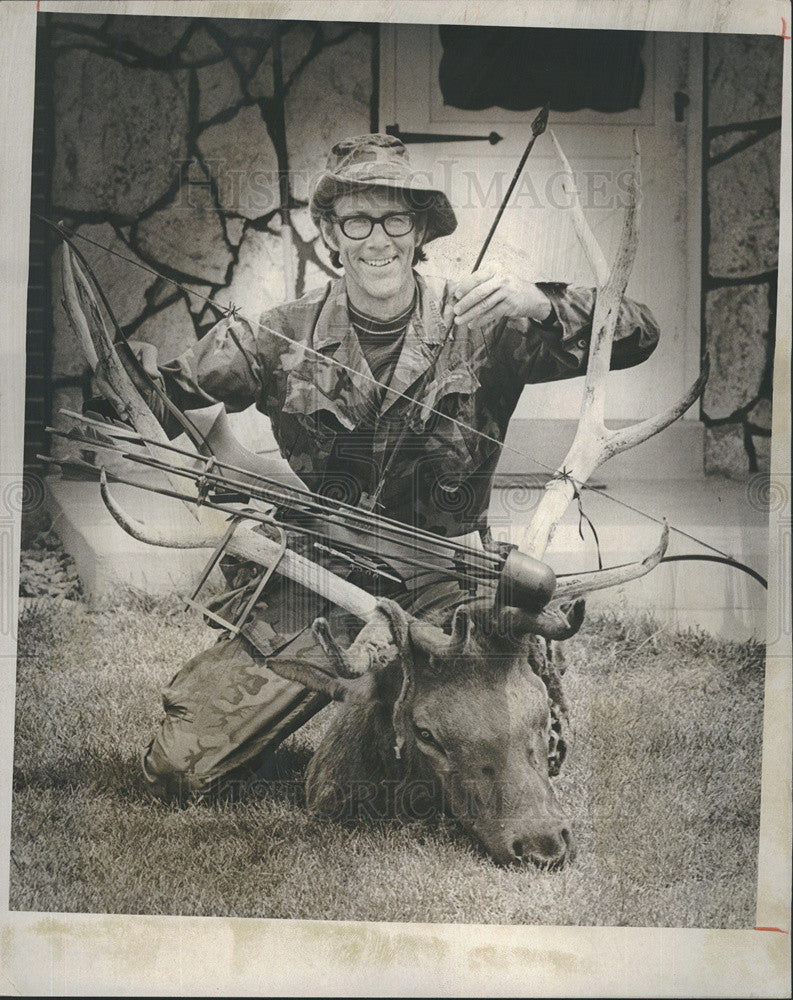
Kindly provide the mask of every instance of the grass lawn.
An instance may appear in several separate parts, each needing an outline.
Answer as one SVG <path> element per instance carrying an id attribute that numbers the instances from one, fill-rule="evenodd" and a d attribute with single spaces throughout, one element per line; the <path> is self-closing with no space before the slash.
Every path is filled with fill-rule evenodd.
<path id="1" fill-rule="evenodd" d="M 173 807 L 146 798 L 138 773 L 138 758 L 161 715 L 159 691 L 185 659 L 214 640 L 215 633 L 171 604 L 152 604 L 131 597 L 98 608 L 40 598 L 20 621 L 12 830 L 10 908 L 14 910 L 214 915 L 355 920 L 657 926 L 750 927 L 754 924 L 759 816 L 764 648 L 756 644 L 729 644 L 699 633 L 677 634 L 645 618 L 592 617 L 567 645 L 566 688 L 573 712 L 574 744 L 555 786 L 571 817 L 578 845 L 577 860 L 558 873 L 499 868 L 451 822 L 345 827 L 310 817 L 302 807 L 302 772 L 334 708 L 328 708 L 282 746 L 278 756 L 284 781 L 259 787 L 242 801 Z"/>

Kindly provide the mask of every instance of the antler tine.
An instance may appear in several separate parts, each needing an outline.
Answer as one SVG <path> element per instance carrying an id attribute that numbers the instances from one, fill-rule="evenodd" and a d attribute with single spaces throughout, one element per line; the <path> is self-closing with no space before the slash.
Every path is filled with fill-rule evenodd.
<path id="1" fill-rule="evenodd" d="M 137 540 L 147 544 L 163 547 L 188 549 L 199 548 L 215 548 L 222 541 L 222 536 L 195 536 L 181 538 L 174 534 L 167 536 L 152 528 L 145 526 L 133 518 L 124 509 L 109 493 L 106 471 L 103 466 L 100 471 L 100 494 L 107 509 L 113 518 L 126 533 Z"/>
<path id="2" fill-rule="evenodd" d="M 562 185 L 565 193 L 568 197 L 570 204 L 569 208 L 575 231 L 583 250 L 594 273 L 597 285 L 601 287 L 606 284 L 610 271 L 606 258 L 585 218 L 581 204 L 578 190 L 576 186 L 572 169 L 552 129 L 547 129 L 562 165 L 563 173 Z"/>
<path id="3" fill-rule="evenodd" d="M 352 669 L 347 660 L 346 654 L 333 635 L 328 621 L 324 617 L 319 617 L 313 622 L 312 629 L 329 659 L 335 676 L 344 679 L 351 679 L 360 675 Z"/>
<path id="4" fill-rule="evenodd" d="M 699 377 L 673 406 L 660 413 L 621 430 L 609 432 L 604 447 L 604 461 L 614 455 L 638 445 L 658 433 L 679 418 L 696 400 L 704 390 L 709 375 L 710 365 L 709 355 L 704 356 Z"/>
<path id="5" fill-rule="evenodd" d="M 619 308 L 632 270 L 638 245 L 638 228 L 640 169 L 640 157 L 638 149 L 638 140 L 634 130 L 634 147 L 632 153 L 632 167 L 628 204 L 626 208 L 621 238 L 614 264 L 604 285 L 599 287 L 592 323 L 592 334 L 581 411 L 582 420 L 594 430 L 604 431 L 605 393 Z M 587 229 L 594 241 L 594 236 L 587 224 Z"/>
<path id="6" fill-rule="evenodd" d="M 553 600 L 569 601 L 593 590 L 611 587 L 646 575 L 660 563 L 667 549 L 669 536 L 669 527 L 665 520 L 663 530 L 658 544 L 654 550 L 642 560 L 622 566 L 559 579 Z"/>
<path id="7" fill-rule="evenodd" d="M 503 609 L 494 621 L 495 632 L 504 639 L 511 638 L 516 641 L 526 634 L 537 635 L 552 641 L 562 641 L 571 637 L 580 629 L 585 613 L 585 600 L 577 600 L 571 604 L 566 603 L 553 608 L 546 608 L 536 612 L 530 612 L 520 608 L 510 607 Z"/>

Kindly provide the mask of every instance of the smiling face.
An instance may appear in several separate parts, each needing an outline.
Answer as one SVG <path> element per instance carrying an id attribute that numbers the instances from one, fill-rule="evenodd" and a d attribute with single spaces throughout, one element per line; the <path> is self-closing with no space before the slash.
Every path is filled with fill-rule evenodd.
<path id="1" fill-rule="evenodd" d="M 380 223 L 374 225 L 369 236 L 363 239 L 352 239 L 345 235 L 337 220 L 359 215 L 366 215 L 375 218 L 391 213 L 411 212 L 411 208 L 406 199 L 398 192 L 374 188 L 341 196 L 334 203 L 333 218 L 322 219 L 322 233 L 328 245 L 337 250 L 344 268 L 349 297 L 354 306 L 364 312 L 381 319 L 390 319 L 410 306 L 414 293 L 413 260 L 415 251 L 424 238 L 425 226 L 421 213 L 416 213 L 414 229 L 402 236 L 389 236 Z"/>

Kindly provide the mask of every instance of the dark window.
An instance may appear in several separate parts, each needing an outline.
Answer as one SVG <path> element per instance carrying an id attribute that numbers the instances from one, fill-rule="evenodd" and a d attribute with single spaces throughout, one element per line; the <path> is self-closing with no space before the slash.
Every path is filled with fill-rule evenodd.
<path id="1" fill-rule="evenodd" d="M 440 65 L 439 82 L 445 104 L 461 109 L 478 110 L 495 107 L 516 111 L 537 109 L 549 101 L 552 111 L 568 112 L 586 108 L 601 112 L 621 112 L 638 107 L 644 84 L 644 68 L 641 57 L 643 38 L 642 32 L 441 26 L 439 30 L 443 53 Z"/>

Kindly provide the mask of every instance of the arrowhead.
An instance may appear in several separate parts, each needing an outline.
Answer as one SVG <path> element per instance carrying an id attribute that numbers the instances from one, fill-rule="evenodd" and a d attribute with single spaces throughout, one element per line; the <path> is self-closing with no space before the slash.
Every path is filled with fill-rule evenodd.
<path id="1" fill-rule="evenodd" d="M 544 132 L 546 128 L 548 120 L 550 107 L 548 102 L 538 113 L 531 126 L 532 134 L 535 138 Z"/>
<path id="2" fill-rule="evenodd" d="M 495 145 L 499 142 L 504 138 L 495 131 L 491 131 L 488 137 L 488 140 L 491 145 Z"/>

